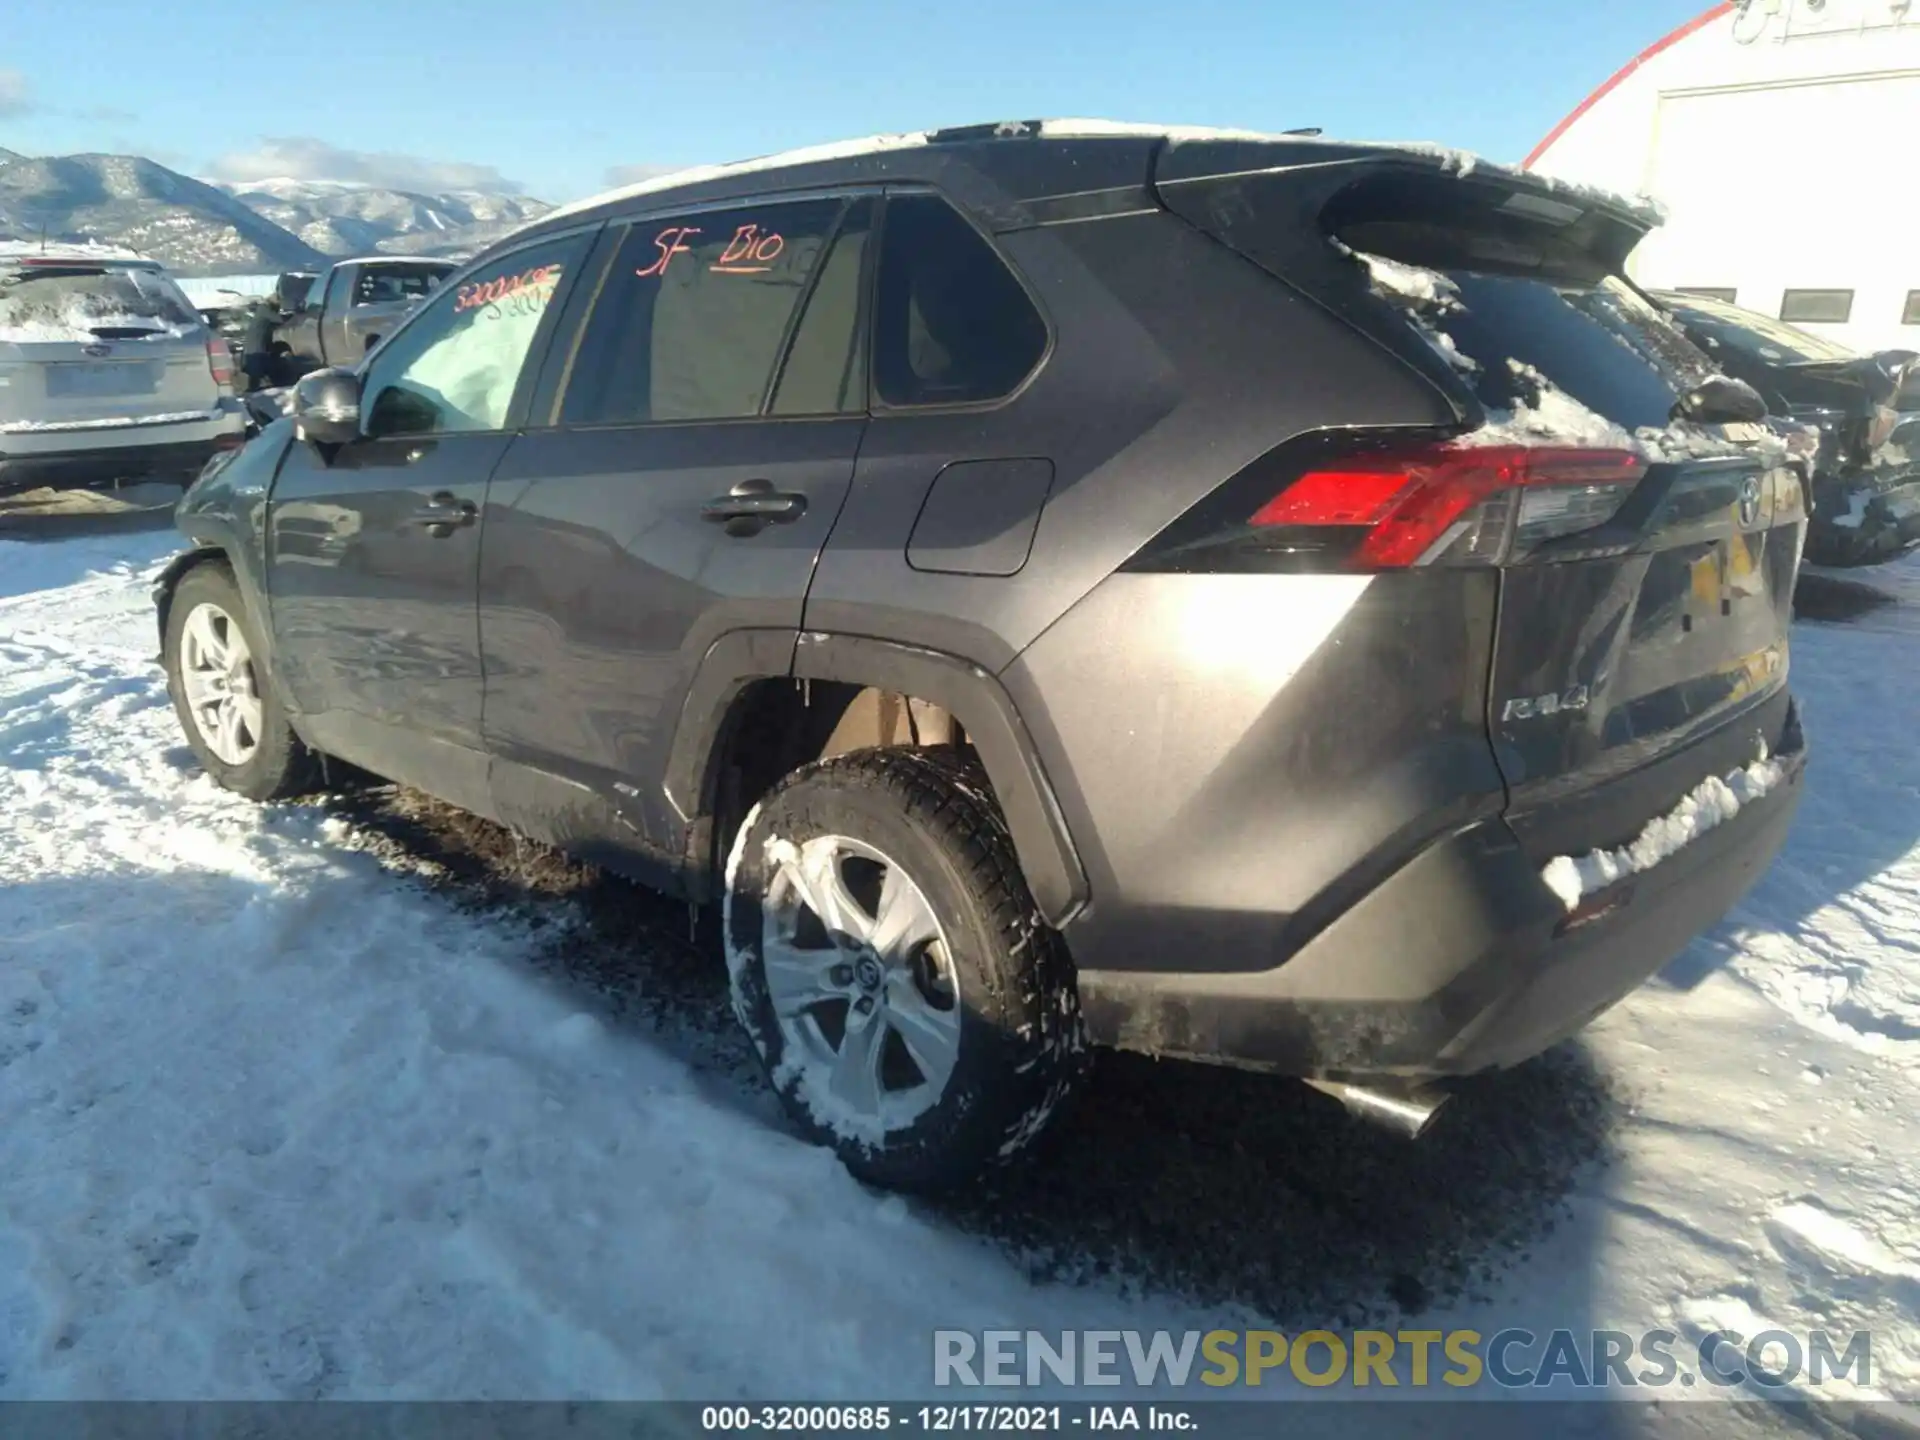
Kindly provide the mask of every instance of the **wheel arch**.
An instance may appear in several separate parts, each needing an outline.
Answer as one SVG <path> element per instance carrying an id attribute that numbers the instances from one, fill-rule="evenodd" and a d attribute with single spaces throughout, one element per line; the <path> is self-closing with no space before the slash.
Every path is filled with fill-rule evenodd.
<path id="1" fill-rule="evenodd" d="M 958 724 L 985 769 L 1040 915 L 1056 929 L 1065 925 L 1088 902 L 1088 880 L 1036 748 L 1005 688 L 985 669 L 954 655 L 875 638 L 807 632 L 795 642 L 790 631 L 736 631 L 722 637 L 709 649 L 681 710 L 664 779 L 666 798 L 687 826 L 687 866 L 691 890 L 703 897 L 715 892 L 731 812 L 765 791 L 797 754 L 802 764 L 827 754 L 843 719 L 864 694 L 906 699 L 905 724 L 942 711 Z M 747 732 L 772 720 L 786 739 L 773 747 L 769 774 L 740 774 L 735 760 L 771 739 Z M 730 779 L 742 793 L 729 797 Z"/>
<path id="2" fill-rule="evenodd" d="M 225 548 L 217 545 L 203 544 L 181 552 L 171 559 L 156 578 L 151 591 L 155 606 L 158 637 L 161 649 L 164 653 L 173 600 L 180 584 L 190 572 L 208 565 L 223 564 L 238 577 L 238 571 Z"/>

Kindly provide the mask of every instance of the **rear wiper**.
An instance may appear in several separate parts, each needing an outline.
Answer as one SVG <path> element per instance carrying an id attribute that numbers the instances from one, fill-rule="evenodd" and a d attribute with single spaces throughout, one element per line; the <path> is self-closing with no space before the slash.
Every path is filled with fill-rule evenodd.
<path id="1" fill-rule="evenodd" d="M 1746 382 L 1716 374 L 1691 389 L 1676 402 L 1670 413 L 1672 419 L 1704 424 L 1757 422 L 1765 418 L 1768 406 L 1759 392 Z"/>

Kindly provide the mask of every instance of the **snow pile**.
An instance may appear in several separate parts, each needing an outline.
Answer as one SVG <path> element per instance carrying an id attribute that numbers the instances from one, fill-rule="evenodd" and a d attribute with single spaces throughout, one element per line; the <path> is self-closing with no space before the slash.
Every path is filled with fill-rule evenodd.
<path id="1" fill-rule="evenodd" d="M 35 545 L 0 542 L 0 1400 L 111 1398 L 355 1399 L 942 1398 L 931 1389 L 934 1328 L 1203 1328 L 1208 1317 L 1176 1300 L 1130 1301 L 1109 1286 L 1040 1288 L 1009 1258 L 851 1180 L 829 1152 L 795 1139 L 764 1092 L 696 1072 L 648 1027 L 623 1027 L 524 963 L 536 939 L 510 914 L 474 914 L 366 854 L 358 834 L 317 807 L 255 806 L 214 787 L 190 760 L 156 667 L 150 580 L 172 536 L 135 536 Z"/>
<path id="2" fill-rule="evenodd" d="M 1586 894 L 1595 893 L 1634 874 L 1646 872 L 1774 789 L 1787 773 L 1779 761 L 1763 755 L 1757 760 L 1724 778 L 1708 777 L 1684 797 L 1671 811 L 1648 822 L 1634 841 L 1624 848 L 1591 852 L 1581 857 L 1558 856 L 1542 867 L 1542 879 L 1571 912 Z"/>
<path id="3" fill-rule="evenodd" d="M 1381 297 L 1424 307 L 1438 308 L 1442 313 L 1460 305 L 1458 287 L 1450 278 L 1440 272 L 1369 253 L 1346 250 L 1366 267 L 1372 288 Z"/>
<path id="4" fill-rule="evenodd" d="M 1331 1313 L 1253 1314 L 1174 1293 L 1029 1282 L 1024 1251 L 963 1237 L 922 1204 L 873 1195 L 784 1129 L 769 1095 L 682 1059 L 671 1027 L 628 1026 L 523 965 L 533 938 L 512 913 L 471 911 L 373 859 L 359 833 L 312 806 L 254 807 L 209 785 L 189 760 L 155 668 L 150 578 L 172 537 L 129 535 L 0 548 L 0 1399 L 905 1399 L 1035 1401 L 1036 1392 L 930 1393 L 932 1330 L 1318 1327 Z M 1730 918 L 1565 1048 L 1544 1084 L 1601 1114 L 1609 1153 L 1547 1201 L 1500 1193 L 1551 1222 L 1522 1253 L 1500 1256 L 1467 1289 L 1408 1304 L 1402 1329 L 1672 1330 L 1684 1372 L 1713 1330 L 1871 1333 L 1871 1382 L 1786 1391 L 1789 1399 L 1920 1398 L 1920 751 L 1911 734 L 1920 705 L 1920 556 L 1871 571 L 1898 600 L 1859 624 L 1796 626 L 1795 682 L 1828 716 L 1788 847 Z M 1232 1197 L 1167 1244 L 1299 1251 L 1297 1235 L 1253 1235 L 1239 1186 L 1320 1193 L 1341 1155 L 1247 1154 L 1224 1130 L 1193 1190 Z M 1664 1402 L 1768 1394 L 1704 1385 L 1609 1390 L 1659 1410 L 1591 1412 L 1598 1431 L 1801 1434 L 1806 1417 Z M 1458 1427 L 1427 1406 L 1408 1423 L 1514 1440 L 1540 1430 L 1536 1407 L 1472 1404 Z M 1106 1269 L 1103 1234 L 1136 1199 L 1120 1177 L 1113 1197 L 1075 1214 L 1086 1275 Z M 1316 1405 L 1275 1419 L 1333 1437 L 1381 1433 L 1380 1408 Z M 1502 1148 L 1465 1155 L 1474 1172 L 1528 1173 L 1550 1139 L 1501 1130 Z M 1166 1064 L 1203 1125 L 1227 1125 L 1219 1091 Z M 1342 1251 L 1376 1243 L 1365 1219 L 1340 1216 Z M 1244 1399 L 1302 1397 L 1284 1370 Z M 1476 1389 L 1468 1398 L 1568 1395 L 1560 1380 L 1527 1392 Z M 1045 1182 L 996 1197 L 1016 1218 Z M 1509 1364 L 1542 1367 L 1542 1345 L 1519 1344 Z M 1273 1080 L 1272 1107 L 1300 1104 L 1292 1086 Z M 1127 1165 L 1165 1162 L 1144 1145 Z M 1445 1121 L 1420 1146 L 1449 1145 Z"/>

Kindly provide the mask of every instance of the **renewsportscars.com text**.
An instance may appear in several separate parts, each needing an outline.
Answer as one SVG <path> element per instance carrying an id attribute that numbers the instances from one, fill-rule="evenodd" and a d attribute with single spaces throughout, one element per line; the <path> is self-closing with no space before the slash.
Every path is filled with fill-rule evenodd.
<path id="1" fill-rule="evenodd" d="M 1473 1330 L 1243 1331 L 935 1331 L 932 1342 L 936 1386 L 991 1388 L 1034 1386 L 1236 1387 L 1269 1384 L 1371 1387 L 1658 1387 L 1820 1386 L 1836 1379 L 1863 1387 L 1871 1383 L 1871 1333 L 1767 1330 L 1751 1336 L 1723 1329 L 1689 1341 L 1674 1331 L 1554 1330 L 1544 1334 L 1515 1327 L 1488 1334 Z"/>

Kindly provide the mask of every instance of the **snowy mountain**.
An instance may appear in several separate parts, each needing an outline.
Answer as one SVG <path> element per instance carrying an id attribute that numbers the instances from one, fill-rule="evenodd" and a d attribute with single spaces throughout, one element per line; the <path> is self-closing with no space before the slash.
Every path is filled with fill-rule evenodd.
<path id="1" fill-rule="evenodd" d="M 139 156 L 94 154 L 34 158 L 0 150 L 0 239 L 93 240 L 135 249 L 185 273 L 252 273 L 315 268 L 324 259 L 317 249 L 222 190 Z"/>
<path id="2" fill-rule="evenodd" d="M 471 256 L 527 223 L 525 219 L 501 219 L 483 221 L 442 231 L 421 231 L 384 241 L 376 248 L 383 253 L 463 259 Z"/>
<path id="3" fill-rule="evenodd" d="M 470 253 L 510 229 L 553 208 L 547 203 L 522 196 L 472 190 L 427 193 L 323 180 L 269 179 L 220 185 L 223 190 L 316 249 L 333 255 L 362 254 L 377 250 L 416 254 Z"/>

